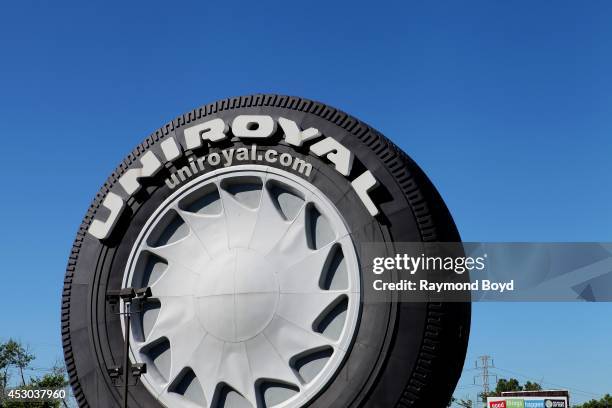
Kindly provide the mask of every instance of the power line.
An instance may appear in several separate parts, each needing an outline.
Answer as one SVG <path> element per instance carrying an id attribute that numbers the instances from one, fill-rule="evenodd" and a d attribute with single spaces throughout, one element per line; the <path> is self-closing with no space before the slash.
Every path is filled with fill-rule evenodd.
<path id="1" fill-rule="evenodd" d="M 495 382 L 497 382 L 497 375 L 488 373 L 490 368 L 495 368 L 493 360 L 491 356 L 487 355 L 481 355 L 475 362 L 475 369 L 481 370 L 481 374 L 475 375 L 474 378 L 474 384 L 477 385 L 477 379 L 482 379 L 482 401 L 485 402 L 486 397 L 489 393 L 490 389 L 489 378 L 495 378 Z"/>
<path id="2" fill-rule="evenodd" d="M 455 390 L 459 390 L 471 388 L 478 387 L 480 387 L 480 385 L 475 384 L 472 384 L 468 385 L 462 385 L 455 388 Z"/>
<path id="3" fill-rule="evenodd" d="M 570 387 L 546 381 L 540 380 L 541 381 L 536 380 L 531 377 L 524 374 L 518 373 L 518 372 L 502 368 L 496 367 L 497 370 L 509 373 L 523 378 L 534 382 L 538 382 L 542 384 L 546 384 L 580 393 L 581 394 L 588 395 L 594 397 L 600 397 L 601 394 L 597 394 L 592 392 L 582 390 L 574 387 Z"/>
<path id="4" fill-rule="evenodd" d="M 470 385 L 465 384 L 455 388 L 458 390 L 462 390 L 477 386 L 482 388 L 482 400 L 485 401 L 487 395 L 490 391 L 490 379 L 494 378 L 497 383 L 498 376 L 494 373 L 497 371 L 508 373 L 539 384 L 544 385 L 544 384 L 562 389 L 566 389 L 576 393 L 584 395 L 593 398 L 598 398 L 602 395 L 593 392 L 587 391 L 574 387 L 570 387 L 563 385 L 550 382 L 543 379 L 537 380 L 530 376 L 508 369 L 496 367 L 491 356 L 487 355 L 477 357 L 474 368 L 466 369 L 463 371 L 479 371 L 480 373 L 474 376 L 474 384 Z"/>
<path id="5" fill-rule="evenodd" d="M 25 370 L 23 371 L 39 371 L 50 372 L 55 371 L 58 369 L 55 367 L 46 368 L 42 367 L 27 367 L 23 369 Z"/>

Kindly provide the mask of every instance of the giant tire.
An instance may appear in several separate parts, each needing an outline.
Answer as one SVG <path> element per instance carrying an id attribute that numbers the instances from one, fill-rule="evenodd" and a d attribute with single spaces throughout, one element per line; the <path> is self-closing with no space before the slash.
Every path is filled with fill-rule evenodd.
<path id="1" fill-rule="evenodd" d="M 371 194 L 381 213 L 372 217 L 350 187 L 350 181 L 335 171 L 329 163 L 308 151 L 308 143 L 301 147 L 288 146 L 279 136 L 267 141 L 280 151 L 288 151 L 312 164 L 313 170 L 309 177 L 299 175 L 320 190 L 336 207 L 346 222 L 357 251 L 363 242 L 380 242 L 392 247 L 393 242 L 459 241 L 460 237 L 446 206 L 429 180 L 413 161 L 385 137 L 364 123 L 334 108 L 302 98 L 273 95 L 253 95 L 221 100 L 184 114 L 164 126 L 147 138 L 119 165 L 100 190 L 89 209 L 77 234 L 69 260 L 64 283 L 61 316 L 63 347 L 71 385 L 80 406 L 108 407 L 119 406 L 122 392 L 112 384 L 107 372 L 108 367 L 121 364 L 123 352 L 123 333 L 119 318 L 111 310 L 105 300 L 106 290 L 120 288 L 127 259 L 140 231 L 153 212 L 172 193 L 163 180 L 187 162 L 185 157 L 180 158 L 153 177 L 142 179 L 143 188 L 131 198 L 108 239 L 98 240 L 87 232 L 96 214 L 104 211 L 102 204 L 109 191 L 121 191 L 118 179 L 137 164 L 137 160 L 147 151 L 159 152 L 159 143 L 174 135 L 183 144 L 183 128 L 217 117 L 228 119 L 240 114 L 261 114 L 292 119 L 303 129 L 313 127 L 347 147 L 356 156 L 353 168 L 370 170 L 380 184 Z M 427 303 L 405 302 L 371 303 L 361 299 L 358 320 L 348 353 L 331 379 L 306 405 L 314 407 L 445 407 L 459 378 L 465 357 L 470 325 L 470 305 L 466 303 Z M 130 389 L 130 407 L 157 407 L 162 406 L 146 387 L 140 384 Z M 223 146 L 243 146 L 243 141 L 233 138 Z"/>

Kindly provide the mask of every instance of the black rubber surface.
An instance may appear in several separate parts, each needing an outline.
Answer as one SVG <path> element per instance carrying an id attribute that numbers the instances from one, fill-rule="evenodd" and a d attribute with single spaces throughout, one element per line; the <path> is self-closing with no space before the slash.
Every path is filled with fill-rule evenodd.
<path id="1" fill-rule="evenodd" d="M 384 242 L 390 249 L 395 241 L 459 241 L 460 237 L 444 203 L 433 186 L 415 163 L 386 138 L 362 122 L 326 105 L 301 98 L 275 95 L 253 95 L 222 100 L 188 112 L 162 127 L 142 142 L 116 169 L 96 196 L 79 229 L 67 267 L 62 302 L 62 333 L 65 358 L 72 387 L 81 407 L 118 407 L 121 395 L 106 373 L 108 367 L 122 363 L 122 334 L 118 318 L 109 308 L 104 299 L 107 290 L 120 287 L 127 258 L 138 233 L 151 214 L 172 192 L 162 181 L 175 169 L 183 166 L 188 158 L 183 157 L 151 178 L 142 179 L 144 187 L 132 198 L 109 239 L 101 242 L 86 232 L 97 211 L 105 212 L 101 204 L 109 190 L 125 196 L 117 181 L 149 149 L 160 153 L 159 143 L 171 135 L 183 144 L 184 127 L 216 117 L 230 119 L 239 114 L 263 114 L 295 120 L 301 128 L 316 127 L 326 136 L 335 138 L 355 154 L 352 178 L 368 168 L 381 184 L 371 194 L 382 212 L 376 217 L 370 216 L 345 177 L 341 175 L 327 162 L 309 153 L 308 143 L 297 149 L 284 143 L 281 132 L 258 146 L 270 143 L 280 152 L 288 151 L 312 164 L 313 170 L 307 179 L 329 197 L 346 220 L 357 248 L 361 242 Z M 466 303 L 371 303 L 364 299 L 356 336 L 349 354 L 336 378 L 308 405 L 315 407 L 445 407 L 458 380 L 464 361 L 470 327 L 470 305 Z M 161 407 L 141 384 L 130 390 L 130 407 Z M 243 142 L 233 138 L 213 147 L 209 151 L 231 146 L 244 146 Z"/>

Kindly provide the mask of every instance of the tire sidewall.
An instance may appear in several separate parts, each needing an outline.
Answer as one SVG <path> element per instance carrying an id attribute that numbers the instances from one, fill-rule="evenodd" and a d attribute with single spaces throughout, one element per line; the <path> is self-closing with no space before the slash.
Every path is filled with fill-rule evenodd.
<path id="1" fill-rule="evenodd" d="M 111 366 L 121 364 L 123 352 L 123 335 L 119 318 L 106 302 L 105 295 L 108 289 L 121 287 L 125 266 L 138 235 L 153 212 L 176 190 L 168 188 L 163 181 L 169 174 L 186 163 L 184 156 L 151 178 L 142 179 L 143 188 L 127 202 L 126 207 L 110 238 L 101 242 L 87 233 L 83 238 L 75 268 L 72 293 L 70 299 L 70 328 L 72 335 L 72 356 L 83 392 L 88 400 L 97 399 L 97 405 L 116 405 L 120 400 L 120 394 L 104 371 Z M 360 262 L 367 257 L 360 255 L 361 244 L 369 242 L 386 242 L 391 248 L 395 236 L 405 241 L 423 241 L 423 236 L 410 203 L 384 162 L 369 146 L 342 127 L 319 116 L 292 109 L 269 107 L 227 109 L 192 121 L 190 125 L 219 117 L 230 123 L 233 117 L 243 114 L 263 114 L 277 118 L 281 116 L 295 121 L 301 129 L 316 127 L 324 136 L 334 138 L 354 153 L 357 169 L 369 169 L 381 185 L 375 192 L 374 200 L 379 199 L 381 215 L 372 218 L 351 186 L 350 181 L 335 170 L 331 164 L 308 152 L 307 147 L 299 148 L 287 145 L 278 135 L 264 141 L 253 141 L 262 150 L 272 147 L 280 152 L 287 152 L 312 164 L 312 172 L 308 177 L 279 165 L 266 164 L 298 175 L 316 187 L 333 203 L 344 218 L 353 238 Z M 394 406 L 400 398 L 416 365 L 425 331 L 429 305 L 421 303 L 371 303 L 366 300 L 361 303 L 360 316 L 352 346 L 336 376 L 311 403 L 312 407 L 353 406 L 369 401 L 368 406 Z M 160 403 L 140 384 L 130 389 L 132 403 L 144 407 L 161 407 Z M 197 156 L 229 147 L 251 147 L 250 141 L 233 139 L 217 146 L 192 151 Z M 122 192 L 116 180 L 128 169 L 139 166 L 137 159 L 124 164 L 107 183 L 106 191 Z M 178 127 L 158 141 L 171 137 L 184 144 L 183 127 Z M 137 157 L 149 149 L 159 155 L 159 142 L 135 151 Z M 97 196 L 98 209 L 105 194 Z M 379 394 L 374 404 L 368 396 Z M 362 274 L 368 265 L 360 265 Z M 408 329 L 411 336 L 402 335 Z M 402 338 L 398 347 L 398 332 Z M 244 160 L 237 165 L 250 164 Z"/>

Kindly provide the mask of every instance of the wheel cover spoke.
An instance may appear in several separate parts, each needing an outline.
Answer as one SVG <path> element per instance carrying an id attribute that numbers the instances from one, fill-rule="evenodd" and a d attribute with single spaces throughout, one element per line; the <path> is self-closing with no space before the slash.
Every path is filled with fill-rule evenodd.
<path id="1" fill-rule="evenodd" d="M 263 253 L 269 253 L 273 248 L 279 238 L 284 236 L 293 223 L 294 219 L 287 220 L 274 203 L 274 200 L 267 188 L 263 188 L 261 202 L 259 208 L 257 222 L 255 226 L 253 234 L 248 246 Z M 302 213 L 305 206 L 304 203 L 300 209 L 298 215 Z"/>
<path id="2" fill-rule="evenodd" d="M 273 407 L 298 407 L 304 405 L 325 386 L 339 369 L 354 336 L 359 312 L 360 278 L 357 257 L 350 233 L 337 209 L 312 185 L 284 171 L 254 165 L 243 171 L 226 169 L 195 179 L 179 189 L 151 216 L 137 240 L 124 275 L 123 287 L 139 285 L 141 279 L 150 287 L 159 311 L 148 333 L 138 333 L 144 326 L 135 325 L 129 334 L 132 338 L 131 359 L 151 365 L 151 373 L 143 376 L 143 383 L 163 404 L 182 407 L 201 406 L 222 408 L 222 394 L 229 392 L 245 404 L 254 407 L 269 406 L 263 391 L 284 389 L 282 398 L 271 399 Z M 151 254 L 161 260 L 165 269 L 144 280 L 139 259 Z M 322 358 L 319 370 L 310 376 L 302 376 L 302 361 Z M 170 212 L 183 227 L 184 236 L 166 234 Z M 215 212 L 195 211 L 192 204 L 201 198 L 205 204 L 215 203 Z M 167 350 L 169 362 L 164 373 L 158 356 L 161 343 Z M 332 321 L 339 328 L 334 336 L 329 336 L 322 328 Z M 204 196 L 214 191 L 216 196 Z"/>
<path id="3" fill-rule="evenodd" d="M 279 299 L 278 314 L 280 317 L 292 323 L 309 332 L 312 331 L 314 323 L 321 314 L 325 312 L 327 308 L 331 307 L 345 297 L 344 292 L 327 291 L 318 293 L 297 293 L 281 294 Z"/>
<path id="4" fill-rule="evenodd" d="M 300 386 L 300 381 L 293 370 L 289 367 L 289 361 L 285 360 L 263 333 L 246 342 L 247 350 L 254 378 L 264 378 L 277 380 L 284 383 L 296 386 Z"/>
<path id="5" fill-rule="evenodd" d="M 191 361 L 191 367 L 200 381 L 206 400 L 210 405 L 213 402 L 215 391 L 218 385 L 219 372 L 223 357 L 224 343 L 210 335 L 206 335 L 197 349 L 195 355 L 203 357 Z"/>
<path id="6" fill-rule="evenodd" d="M 191 294 L 193 285 L 197 277 L 197 273 L 180 264 L 175 262 L 171 262 L 166 270 L 157 280 L 150 285 L 152 292 L 155 297 L 183 296 L 187 296 Z"/>
<path id="7" fill-rule="evenodd" d="M 192 300 L 185 297 L 170 297 L 168 298 L 162 298 L 160 312 L 151 330 L 146 336 L 144 342 L 141 342 L 141 347 L 156 341 L 162 338 L 167 338 L 171 343 L 180 344 L 185 343 L 185 339 L 181 336 L 191 330 L 190 334 L 199 331 L 197 323 L 193 314 L 193 307 L 191 306 Z"/>
<path id="8" fill-rule="evenodd" d="M 321 348 L 330 345 L 330 340 L 325 337 L 286 319 L 280 316 L 276 316 L 264 332 L 265 336 L 269 339 L 279 353 L 286 361 L 290 361 L 291 358 L 303 352 Z"/>
<path id="9" fill-rule="evenodd" d="M 180 216 L 190 228 L 193 233 L 198 239 L 207 255 L 217 253 L 222 250 L 229 247 L 229 243 L 225 226 L 225 218 L 223 214 L 215 215 L 204 215 L 188 212 L 183 210 L 179 210 Z"/>
<path id="10" fill-rule="evenodd" d="M 234 343 L 226 342 L 224 344 L 222 364 L 220 365 L 219 376 L 220 381 L 228 385 L 245 398 L 252 406 L 256 406 L 256 401 L 254 381 L 253 375 L 251 371 L 245 343 Z"/>
<path id="11" fill-rule="evenodd" d="M 331 243 L 320 249 L 312 251 L 305 256 L 289 266 L 278 274 L 280 287 L 282 293 L 317 293 L 321 291 L 320 284 L 320 275 L 315 272 L 322 271 L 331 254 L 335 243 Z"/>
<path id="12" fill-rule="evenodd" d="M 202 246 L 195 234 L 191 233 L 188 236 L 182 239 L 162 246 L 151 246 L 145 245 L 143 249 L 156 255 L 176 265 L 180 265 L 186 268 L 193 270 L 200 264 L 209 260 L 210 258 L 208 254 L 201 250 Z"/>
<path id="13" fill-rule="evenodd" d="M 237 199 L 221 187 L 220 192 L 229 243 L 229 248 L 240 247 L 248 247 L 257 220 L 258 208 L 250 208 L 240 203 Z"/>

